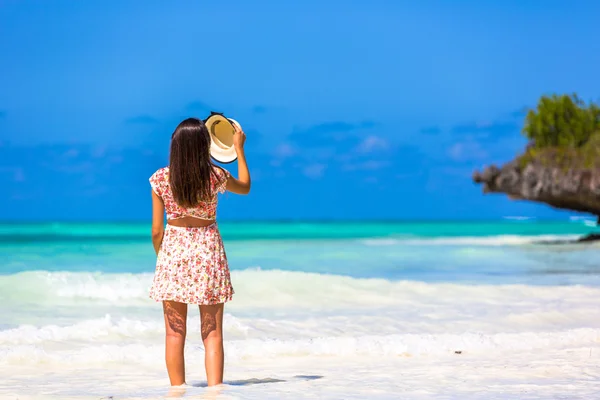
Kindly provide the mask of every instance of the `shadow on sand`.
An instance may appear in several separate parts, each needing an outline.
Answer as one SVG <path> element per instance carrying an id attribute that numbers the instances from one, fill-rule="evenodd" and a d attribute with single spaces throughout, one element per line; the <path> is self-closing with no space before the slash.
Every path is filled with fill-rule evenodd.
<path id="1" fill-rule="evenodd" d="M 268 378 L 252 378 L 250 379 L 240 380 L 224 381 L 223 386 L 244 386 L 260 384 L 275 383 L 280 383 L 289 381 L 284 379 Z M 315 375 L 295 375 L 291 380 L 295 381 L 304 380 L 315 380 L 323 378 L 323 376 Z M 202 382 L 200 383 L 194 383 L 189 386 L 195 387 L 207 387 L 207 382 Z"/>
<path id="2" fill-rule="evenodd" d="M 194 398 L 199 395 L 206 399 L 216 399 L 223 389 L 229 386 L 244 386 L 274 383 L 280 383 L 294 381 L 309 381 L 323 378 L 323 376 L 317 375 L 296 375 L 289 379 L 263 378 L 255 378 L 240 380 L 225 381 L 223 385 L 208 387 L 206 382 L 193 383 L 188 386 L 175 387 L 171 387 L 166 397 L 171 398 L 183 397 L 186 395 L 187 389 L 191 387 L 196 388 L 206 388 L 209 390 L 204 393 L 197 393 L 193 394 Z"/>

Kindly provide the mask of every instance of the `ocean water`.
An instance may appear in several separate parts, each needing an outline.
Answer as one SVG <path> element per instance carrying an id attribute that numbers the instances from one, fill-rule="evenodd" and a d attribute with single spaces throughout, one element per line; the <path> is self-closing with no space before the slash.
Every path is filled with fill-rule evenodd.
<path id="1" fill-rule="evenodd" d="M 230 262 L 236 296 L 225 308 L 225 386 L 206 389 L 197 309 L 189 308 L 186 356 L 188 386 L 170 390 L 163 359 L 164 331 L 161 306 L 147 297 L 155 260 L 147 224 L 0 224 L 0 399 L 60 398 L 121 399 L 169 398 L 270 399 L 397 399 L 517 399 L 595 398 L 600 391 L 600 244 L 570 242 L 597 228 L 587 219 L 558 222 L 513 219 L 494 222 L 317 223 L 219 223 Z"/>

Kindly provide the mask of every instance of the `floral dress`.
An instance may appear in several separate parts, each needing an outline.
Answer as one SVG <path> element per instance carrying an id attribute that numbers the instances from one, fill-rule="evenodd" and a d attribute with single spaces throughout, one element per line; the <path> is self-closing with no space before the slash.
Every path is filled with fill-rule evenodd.
<path id="1" fill-rule="evenodd" d="M 156 301 L 168 300 L 191 304 L 210 305 L 231 301 L 234 292 L 231 282 L 227 258 L 218 227 L 215 223 L 205 227 L 179 227 L 167 225 L 157 257 L 156 268 L 149 296 Z M 153 190 L 163 201 L 168 219 L 175 219 L 187 216 L 210 220 L 216 219 L 217 193 L 223 193 L 229 174 L 226 170 L 215 167 L 211 178 L 212 198 L 192 208 L 181 207 L 175 201 L 169 183 L 169 167 L 158 169 L 150 178 L 150 183 Z"/>

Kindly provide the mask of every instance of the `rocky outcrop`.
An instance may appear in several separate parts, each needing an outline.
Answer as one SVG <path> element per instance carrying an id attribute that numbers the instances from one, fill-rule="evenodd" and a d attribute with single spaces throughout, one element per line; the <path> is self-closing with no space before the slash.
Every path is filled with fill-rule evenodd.
<path id="1" fill-rule="evenodd" d="M 514 199 L 525 200 L 543 203 L 555 208 L 592 214 L 600 217 L 600 168 L 565 168 L 561 166 L 555 166 L 533 160 L 525 165 L 517 159 L 499 168 L 493 165 L 486 168 L 481 172 L 477 171 L 473 173 L 473 181 L 483 185 L 483 193 L 503 193 Z"/>

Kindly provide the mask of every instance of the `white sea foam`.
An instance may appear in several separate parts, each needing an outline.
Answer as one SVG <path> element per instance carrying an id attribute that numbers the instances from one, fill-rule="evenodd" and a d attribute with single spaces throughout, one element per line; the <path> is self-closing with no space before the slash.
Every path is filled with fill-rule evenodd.
<path id="1" fill-rule="evenodd" d="M 38 326 L 27 324 L 21 325 L 15 328 L 0 330 L 0 346 L 27 345 L 34 344 L 53 345 L 59 342 L 80 343 L 84 342 L 105 343 L 119 343 L 129 340 L 138 340 L 142 339 L 151 340 L 164 333 L 164 322 L 159 318 L 145 319 L 115 318 L 108 314 L 100 318 L 82 320 L 70 325 L 52 325 Z M 245 336 L 250 328 L 237 318 L 229 314 L 225 314 L 224 323 L 229 335 L 240 336 Z M 190 327 L 197 325 L 197 316 L 191 317 L 187 319 Z M 155 315 L 160 317 L 159 313 Z"/>
<path id="2" fill-rule="evenodd" d="M 387 306 L 409 304 L 415 301 L 432 299 L 475 298 L 484 301 L 497 298 L 504 302 L 503 296 L 543 297 L 556 295 L 577 299 L 583 295 L 600 295 L 600 289 L 592 287 L 572 286 L 551 287 L 520 285 L 468 285 L 448 283 L 429 283 L 413 281 L 391 281 L 383 279 L 361 279 L 345 276 L 289 271 L 252 269 L 232 272 L 232 278 L 236 292 L 234 299 L 239 299 L 230 304 L 235 307 L 256 307 L 273 309 L 290 308 L 308 308 L 321 305 L 325 308 Z M 83 307 L 89 303 L 108 304 L 114 307 L 125 307 L 138 306 L 155 307 L 156 303 L 147 297 L 153 274 L 122 274 L 75 272 L 48 272 L 36 271 L 0 276 L 0 300 L 6 303 L 18 305 L 27 302 L 33 302 L 41 307 L 58 302 L 68 303 L 71 308 L 79 303 Z"/>
<path id="3" fill-rule="evenodd" d="M 578 239 L 581 235 L 533 235 L 529 236 L 521 235 L 497 235 L 493 236 L 477 236 L 469 237 L 465 236 L 455 237 L 409 238 L 411 237 L 401 238 L 393 238 L 367 239 L 361 240 L 361 243 L 371 246 L 386 246 L 409 245 L 427 245 L 436 246 L 443 245 L 466 246 L 519 246 L 545 242 L 564 241 L 569 241 Z"/>
<path id="4" fill-rule="evenodd" d="M 595 217 L 587 216 L 571 216 L 570 215 L 569 220 L 574 221 L 583 221 L 587 220 L 594 221 L 597 219 Z"/>
<path id="5" fill-rule="evenodd" d="M 363 356 L 403 356 L 424 357 L 449 355 L 459 353 L 467 355 L 505 353 L 518 351 L 553 350 L 568 348 L 595 347 L 600 345 L 600 329 L 581 328 L 572 330 L 549 332 L 500 333 L 489 335 L 478 333 L 448 334 L 403 334 L 380 336 L 349 336 L 283 339 L 272 338 L 263 339 L 230 340 L 225 343 L 228 361 L 277 359 L 281 357 L 334 356 L 350 357 Z M 0 347 L 0 364 L 17 366 L 42 364 L 69 365 L 78 364 L 100 366 L 104 364 L 124 361 L 152 366 L 160 361 L 163 355 L 164 348 L 160 340 L 122 344 L 95 344 L 91 336 L 91 342 L 83 346 L 75 345 L 67 346 L 49 351 L 47 347 L 36 345 L 17 345 Z M 186 348 L 191 357 L 204 349 L 197 338 Z"/>
<path id="6" fill-rule="evenodd" d="M 597 388 L 594 379 L 600 379 L 600 288 L 591 286 L 553 286 L 434 283 L 370 279 L 256 268 L 232 273 L 236 294 L 225 310 L 226 381 L 233 383 L 222 390 L 234 398 L 285 398 L 292 392 L 295 398 L 392 398 L 400 392 L 410 398 L 445 398 L 449 389 L 461 399 L 506 397 L 523 399 L 564 395 L 591 396 Z M 0 373 L 6 384 L 0 386 L 0 398 L 26 398 L 46 393 L 62 398 L 87 395 L 121 398 L 161 398 L 168 385 L 164 368 L 164 330 L 161 306 L 146 297 L 152 274 L 127 274 L 29 272 L 0 276 L 0 303 L 3 307 L 0 335 Z M 198 312 L 191 306 L 188 313 L 188 343 L 186 357 L 191 383 L 203 379 L 203 349 L 199 332 Z M 465 380 L 493 395 L 478 397 L 465 387 Z M 206 395 L 205 389 L 191 385 L 186 395 Z M 53 379 L 42 378 L 41 369 Z M 110 380 L 110 385 L 97 385 Z"/>
<path id="7" fill-rule="evenodd" d="M 66 341 L 96 341 L 103 338 L 108 338 L 112 337 L 116 340 L 120 340 L 127 337 L 138 337 L 150 333 L 156 333 L 163 329 L 163 324 L 158 321 L 146 321 L 134 320 L 123 318 L 118 321 L 114 321 L 109 314 L 102 318 L 81 321 L 71 325 L 62 326 L 56 325 L 48 325 L 40 327 L 32 325 L 22 325 L 17 328 L 7 329 L 0 332 L 0 345 L 31 344 L 47 342 Z"/>
<path id="8" fill-rule="evenodd" d="M 525 216 L 504 216 L 503 219 L 510 220 L 522 221 L 535 220 L 536 218 L 537 217 Z"/>
<path id="9" fill-rule="evenodd" d="M 63 272 L 29 271 L 10 275 L 0 275 L 0 298 L 22 301 L 35 300 L 71 299 L 86 300 L 103 300 L 112 302 L 129 304 L 131 300 L 147 298 L 149 285 L 152 283 L 152 273 L 132 274 L 127 273 L 109 274 L 97 272 Z"/>
<path id="10" fill-rule="evenodd" d="M 230 342 L 228 352 L 237 358 L 256 357 L 303 356 L 309 355 L 328 356 L 419 356 L 451 354 L 457 351 L 467 354 L 516 351 L 528 351 L 537 349 L 596 346 L 600 343 L 600 329 L 577 329 L 568 331 L 535 333 L 529 332 L 487 335 L 476 333 L 452 334 L 410 334 L 379 336 L 349 336 L 286 340 L 262 340 L 256 339 Z"/>
<path id="11" fill-rule="evenodd" d="M 236 289 L 234 300 L 226 305 L 225 326 L 232 340 L 264 339 L 272 337 L 289 340 L 325 337 L 362 337 L 413 333 L 457 335 L 476 332 L 486 335 L 500 333 L 549 332 L 587 327 L 600 330 L 600 288 L 583 286 L 475 285 L 366 279 L 298 272 L 249 270 L 233 272 Z M 20 302 L 20 297 L 6 297 L 6 291 L 2 295 L 3 304 L 13 312 L 5 322 L 11 327 L 0 331 L 0 345 L 33 344 L 52 344 L 58 341 L 89 341 L 111 343 L 143 337 L 150 341 L 163 333 L 160 305 L 147 298 L 147 275 L 111 274 L 61 273 L 60 285 L 49 273 L 51 285 L 44 294 L 39 280 L 29 278 L 29 292 L 39 292 L 35 307 Z M 123 293 L 112 290 L 120 299 L 137 292 L 138 296 L 117 304 L 103 297 L 103 288 L 115 281 L 114 287 L 122 289 Z M 198 311 L 191 307 L 188 316 L 189 325 L 197 327 Z M 46 317 L 57 306 L 50 300 L 70 302 L 60 308 L 66 315 L 59 313 Z M 14 277 L 0 277 L 0 282 L 11 283 Z M 84 291 L 77 288 L 77 282 L 83 282 Z M 84 293 L 84 297 L 72 297 L 74 293 Z M 127 280 L 127 285 L 117 284 L 122 279 Z M 22 273 L 28 278 L 36 273 Z M 72 290 L 66 294 L 63 285 Z"/>

